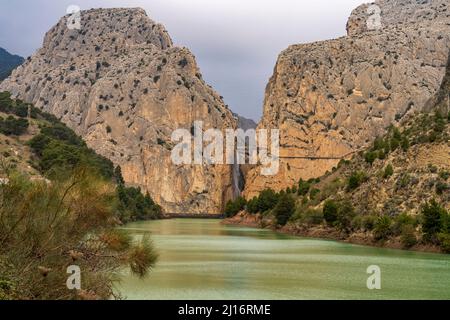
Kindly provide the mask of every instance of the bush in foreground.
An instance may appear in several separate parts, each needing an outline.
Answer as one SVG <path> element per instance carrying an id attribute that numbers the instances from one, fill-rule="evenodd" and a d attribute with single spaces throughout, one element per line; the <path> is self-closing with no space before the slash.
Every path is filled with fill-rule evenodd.
<path id="1" fill-rule="evenodd" d="M 4 299 L 32 299 L 37 300 L 58 299 L 82 299 L 88 297 L 98 299 L 109 299 L 115 296 L 113 286 L 116 272 L 125 265 L 129 265 L 133 273 L 144 277 L 155 263 L 157 256 L 150 242 L 146 241 L 136 245 L 131 238 L 116 229 L 118 221 L 114 208 L 116 201 L 115 186 L 89 171 L 84 169 L 77 169 L 69 178 L 55 179 L 50 183 L 43 181 L 32 182 L 21 176 L 9 174 L 9 183 L 0 185 L 0 297 Z M 68 265 L 78 265 L 82 273 L 82 291 L 69 290 L 66 286 Z"/>

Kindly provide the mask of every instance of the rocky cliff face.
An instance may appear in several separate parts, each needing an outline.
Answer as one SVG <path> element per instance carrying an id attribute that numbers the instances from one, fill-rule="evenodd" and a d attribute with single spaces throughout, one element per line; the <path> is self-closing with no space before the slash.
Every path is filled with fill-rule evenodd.
<path id="1" fill-rule="evenodd" d="M 255 168 L 248 173 L 245 194 L 250 197 L 267 187 L 279 190 L 293 185 L 301 178 L 306 179 L 319 177 L 336 165 L 341 157 L 348 156 L 372 142 L 376 136 L 382 135 L 390 124 L 397 124 L 407 115 L 423 108 L 438 89 L 444 76 L 448 53 L 450 48 L 450 6 L 448 1 L 440 0 L 430 1 L 383 0 L 374 2 L 381 10 L 380 16 L 381 28 L 377 30 L 368 30 L 367 21 L 372 14 L 367 14 L 368 4 L 354 10 L 347 25 L 348 35 L 342 38 L 309 44 L 293 45 L 281 54 L 266 90 L 263 118 L 258 128 L 279 128 L 281 137 L 281 163 L 279 175 L 268 177 L 259 175 L 259 168 Z M 319 157 L 325 159 L 299 159 L 294 157 Z"/>
<path id="2" fill-rule="evenodd" d="M 13 96 L 34 104 L 45 111 L 54 114 L 83 137 L 89 146 L 121 167 L 125 181 L 146 191 L 169 213 L 220 213 L 223 205 L 233 194 L 233 172 L 231 166 L 175 166 L 171 160 L 171 135 L 174 129 L 184 128 L 190 130 L 194 122 L 202 119 L 205 128 L 232 128 L 236 126 L 236 120 L 218 95 L 203 81 L 194 57 L 186 48 L 174 47 L 170 38 L 163 26 L 150 20 L 143 9 L 96 9 L 81 12 L 81 30 L 69 30 L 66 15 L 46 34 L 43 47 L 39 50 L 0 85 L 0 91 L 10 91 Z"/>

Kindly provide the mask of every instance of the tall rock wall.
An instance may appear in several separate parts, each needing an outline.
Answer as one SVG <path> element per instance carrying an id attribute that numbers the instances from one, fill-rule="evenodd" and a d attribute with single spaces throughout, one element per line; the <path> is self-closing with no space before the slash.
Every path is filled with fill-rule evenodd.
<path id="1" fill-rule="evenodd" d="M 233 172 L 231 166 L 222 165 L 210 166 L 175 166 L 171 160 L 171 134 L 175 129 L 184 128 L 190 130 L 194 122 L 200 120 L 204 122 L 204 128 L 235 128 L 236 120 L 219 95 L 203 81 L 194 56 L 185 48 L 173 47 L 171 39 L 164 27 L 150 20 L 143 9 L 95 9 L 81 12 L 81 29 L 71 31 L 67 26 L 68 16 L 64 17 L 46 34 L 43 46 L 8 78 L 0 86 L 0 91 L 9 91 L 16 97 L 33 103 L 40 108 L 55 115 L 84 138 L 89 146 L 121 167 L 125 181 L 130 185 L 138 186 L 149 193 L 168 213 L 220 213 L 226 201 L 233 196 Z"/>
<path id="2" fill-rule="evenodd" d="M 367 14 L 369 5 L 361 6 L 354 10 L 347 24 L 348 35 L 338 39 L 307 44 L 293 45 L 280 54 L 272 77 L 267 86 L 264 105 L 264 113 L 259 128 L 279 128 L 281 137 L 281 162 L 279 174 L 272 176 L 261 176 L 257 167 L 247 174 L 245 196 L 251 197 L 268 187 L 278 190 L 292 186 L 301 178 L 306 179 L 319 177 L 338 164 L 340 157 L 348 156 L 372 142 L 376 136 L 382 135 L 389 125 L 398 123 L 409 114 L 423 109 L 431 97 L 435 95 L 443 78 L 450 46 L 450 3 L 446 0 L 417 1 L 397 0 L 382 0 L 374 2 L 379 8 L 381 28 L 369 30 L 367 22 L 375 11 Z M 301 159 L 296 157 L 309 157 L 312 159 Z"/>

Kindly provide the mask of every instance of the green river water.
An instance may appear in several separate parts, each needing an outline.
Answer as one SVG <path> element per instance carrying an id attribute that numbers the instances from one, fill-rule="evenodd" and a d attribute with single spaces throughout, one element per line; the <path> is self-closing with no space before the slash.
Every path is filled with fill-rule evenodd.
<path id="1" fill-rule="evenodd" d="M 130 276 L 126 270 L 120 275 L 122 280 L 116 289 L 123 297 L 129 299 L 171 300 L 220 299 L 370 299 L 450 299 L 450 255 L 444 255 L 367 247 L 331 241 L 307 239 L 284 235 L 266 230 L 222 225 L 220 220 L 182 219 L 131 223 L 123 228 L 138 239 L 145 234 L 150 234 L 160 256 L 157 266 L 148 278 L 140 279 Z M 371 265 L 378 265 L 381 269 L 381 290 L 368 290 L 366 284 L 368 276 L 366 269 Z"/>

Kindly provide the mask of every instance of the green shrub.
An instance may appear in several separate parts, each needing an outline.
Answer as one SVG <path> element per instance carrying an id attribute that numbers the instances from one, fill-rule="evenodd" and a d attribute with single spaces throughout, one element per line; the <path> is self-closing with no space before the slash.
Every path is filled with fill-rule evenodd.
<path id="1" fill-rule="evenodd" d="M 26 118 L 28 115 L 29 105 L 20 100 L 12 100 L 10 94 L 8 93 L 3 92 L 1 93 L 0 94 L 0 112 L 2 112 L 11 115 L 15 115 L 18 117 L 22 118 Z"/>
<path id="2" fill-rule="evenodd" d="M 300 179 L 299 181 L 298 188 L 297 193 L 298 191 L 298 195 L 304 196 L 307 195 L 311 187 L 311 183 L 303 180 L 304 179 Z"/>
<path id="3" fill-rule="evenodd" d="M 258 212 L 264 213 L 265 212 L 269 210 L 271 210 L 277 205 L 278 199 L 278 195 L 271 189 L 264 189 L 260 194 L 258 198 Z"/>
<path id="4" fill-rule="evenodd" d="M 374 151 L 379 150 L 384 150 L 386 148 L 387 144 L 382 137 L 377 137 L 374 142 L 373 145 L 373 149 Z"/>
<path id="5" fill-rule="evenodd" d="M 0 117 L 0 133 L 1 133 L 8 136 L 12 135 L 19 136 L 23 134 L 28 130 L 29 124 L 28 120 L 24 119 L 17 119 L 12 116 L 8 116 L 5 120 Z"/>
<path id="6" fill-rule="evenodd" d="M 440 245 L 441 249 L 446 253 L 450 253 L 450 234 L 448 233 L 440 233 L 439 235 L 438 233 L 438 238 Z"/>
<path id="7" fill-rule="evenodd" d="M 375 223 L 373 231 L 375 240 L 384 240 L 388 238 L 392 233 L 391 225 L 392 227 L 392 222 L 391 218 L 385 215 L 383 215 L 378 218 Z"/>
<path id="8" fill-rule="evenodd" d="M 66 167 L 72 168 L 80 164 L 82 156 L 79 149 L 75 146 L 66 144 L 55 140 L 52 140 L 48 145 L 43 152 L 40 161 L 40 167 L 44 172 L 48 171 L 52 168 L 57 167 Z"/>
<path id="9" fill-rule="evenodd" d="M 376 221 L 377 221 L 377 217 L 373 215 L 365 215 L 364 217 L 363 215 L 363 220 L 362 224 L 363 228 L 367 231 L 370 231 L 374 229 Z"/>
<path id="10" fill-rule="evenodd" d="M 380 160 L 384 160 L 386 158 L 386 154 L 384 150 L 379 150 L 377 154 L 377 155 Z"/>
<path id="11" fill-rule="evenodd" d="M 333 200 L 327 200 L 324 205 L 323 210 L 323 216 L 328 225 L 330 225 L 330 226 L 335 224 L 337 220 L 338 211 L 338 207 L 337 203 Z"/>
<path id="12" fill-rule="evenodd" d="M 444 193 L 445 192 L 450 189 L 450 187 L 447 185 L 448 184 L 441 181 L 439 181 L 436 183 L 435 190 L 436 188 L 436 193 L 440 195 Z"/>
<path id="13" fill-rule="evenodd" d="M 67 143 L 68 144 L 81 147 L 86 145 L 84 141 L 72 130 L 65 125 L 61 123 L 57 123 L 49 126 L 45 126 L 41 128 L 41 134 L 49 138 Z"/>
<path id="14" fill-rule="evenodd" d="M 53 123 L 41 128 L 41 133 L 33 137 L 28 144 L 39 159 L 39 167 L 43 174 L 56 167 L 61 167 L 70 169 L 80 165 L 88 166 L 95 170 L 106 178 L 110 178 L 114 177 L 114 166 L 110 160 L 97 154 L 92 150 L 88 148 L 82 139 L 66 126 L 60 123 Z"/>
<path id="15" fill-rule="evenodd" d="M 442 226 L 441 227 L 441 231 L 445 233 L 449 233 L 450 235 L 450 213 L 443 209 L 442 213 L 441 214 L 441 222 Z"/>
<path id="16" fill-rule="evenodd" d="M 392 176 L 394 174 L 394 170 L 392 165 L 390 164 L 388 164 L 384 170 L 383 174 L 383 178 L 385 178 L 385 179 Z"/>
<path id="17" fill-rule="evenodd" d="M 351 229 L 354 231 L 364 229 L 364 220 L 363 216 L 359 215 L 356 215 L 353 219 L 351 223 Z"/>
<path id="18" fill-rule="evenodd" d="M 429 164 L 428 167 L 429 171 L 432 173 L 436 173 L 438 172 L 438 168 L 434 165 L 433 164 Z"/>
<path id="19" fill-rule="evenodd" d="M 397 127 L 392 127 L 392 137 L 395 139 L 400 140 L 402 137 L 402 135 Z"/>
<path id="20" fill-rule="evenodd" d="M 255 214 L 259 212 L 258 201 L 258 199 L 259 198 L 255 197 L 248 201 L 247 206 L 247 211 L 252 214 Z"/>
<path id="21" fill-rule="evenodd" d="M 352 205 L 349 201 L 345 200 L 338 203 L 338 207 L 337 216 L 336 226 L 342 231 L 349 232 L 351 231 L 352 223 L 353 220 L 356 214 Z"/>
<path id="22" fill-rule="evenodd" d="M 134 221 L 139 220 L 151 220 L 161 218 L 162 210 L 160 206 L 155 203 L 148 193 L 144 196 L 140 188 L 126 187 L 123 185 L 119 185 L 117 189 L 118 200 L 119 198 L 118 210 L 120 215 L 120 219 L 124 222 Z"/>
<path id="23" fill-rule="evenodd" d="M 246 200 L 242 197 L 239 197 L 233 201 L 230 200 L 226 205 L 225 210 L 225 216 L 228 217 L 232 217 L 239 213 L 241 211 L 245 209 L 246 204 Z"/>
<path id="24" fill-rule="evenodd" d="M 286 225 L 290 218 L 291 218 L 295 211 L 295 202 L 292 196 L 288 194 L 284 193 L 286 194 L 281 195 L 274 209 L 273 208 L 273 213 L 276 219 L 277 224 L 281 226 L 282 226 Z"/>
<path id="25" fill-rule="evenodd" d="M 403 137 L 400 143 L 402 150 L 406 152 L 409 149 L 410 145 L 409 140 L 405 137 Z"/>
<path id="26" fill-rule="evenodd" d="M 400 141 L 398 139 L 392 138 L 390 141 L 390 151 L 392 152 L 396 150 L 400 145 Z"/>
<path id="27" fill-rule="evenodd" d="M 131 267 L 132 274 L 142 277 L 156 264 L 157 256 L 150 242 L 134 243 L 133 239 L 117 230 L 117 216 L 114 208 L 116 201 L 114 186 L 86 168 L 80 168 L 75 171 L 56 178 L 50 183 L 42 181 L 30 181 L 25 177 L 11 174 L 9 183 L 0 187 L 0 215 L 2 219 L 0 226 L 0 298 L 23 300 L 80 300 L 80 291 L 68 290 L 66 285 L 67 275 L 65 271 L 68 265 L 74 264 L 80 267 L 83 273 L 82 278 L 83 289 L 97 299 L 112 299 L 118 272 L 122 272 L 126 266 Z M 134 254 L 138 248 L 139 255 Z"/>
<path id="28" fill-rule="evenodd" d="M 320 190 L 316 188 L 312 188 L 310 191 L 310 198 L 311 200 L 315 200 L 317 196 L 320 192 Z"/>
<path id="29" fill-rule="evenodd" d="M 448 171 L 443 170 L 443 172 L 442 170 L 439 174 L 439 177 L 445 181 L 448 180 L 449 176 L 450 178 L 450 172 Z"/>
<path id="30" fill-rule="evenodd" d="M 15 107 L 14 114 L 17 116 L 22 118 L 26 118 L 28 115 L 28 106 L 24 104 L 19 104 Z"/>
<path id="31" fill-rule="evenodd" d="M 8 280 L 4 279 L 0 279 L 0 301 L 2 301 L 13 300 L 16 294 L 15 291 L 15 284 L 12 282 Z"/>
<path id="32" fill-rule="evenodd" d="M 421 210 L 422 220 L 422 230 L 424 235 L 423 237 L 425 242 L 434 243 L 438 242 L 437 236 L 441 231 L 443 227 L 443 220 L 447 215 L 446 210 L 441 206 L 433 199 L 428 204 L 428 202 L 423 205 Z"/>
<path id="33" fill-rule="evenodd" d="M 297 219 L 303 224 L 310 225 L 318 225 L 322 223 L 324 218 L 323 217 L 322 211 L 310 208 L 305 211 L 300 213 Z"/>
<path id="34" fill-rule="evenodd" d="M 114 171 L 114 176 L 115 180 L 118 185 L 124 185 L 125 183 L 124 179 L 122 175 L 122 170 L 120 166 L 117 166 Z"/>
<path id="35" fill-rule="evenodd" d="M 39 167 L 42 172 L 46 173 L 53 169 L 59 167 L 68 169 L 72 169 L 81 165 L 87 166 L 96 171 L 106 178 L 110 178 L 114 177 L 114 167 L 111 161 L 97 154 L 92 150 L 83 145 L 84 146 L 70 144 L 64 141 L 53 139 L 43 134 L 39 134 L 29 141 L 29 145 L 38 157 L 39 159 Z"/>
<path id="36" fill-rule="evenodd" d="M 398 189 L 404 188 L 406 187 L 410 184 L 411 180 L 411 176 L 407 173 L 402 173 L 404 174 L 401 174 L 396 183 L 397 190 Z"/>
<path id="37" fill-rule="evenodd" d="M 401 242 L 404 248 L 410 248 L 417 244 L 417 238 L 415 234 L 415 228 L 411 225 L 404 225 L 401 230 L 400 237 Z"/>
<path id="38" fill-rule="evenodd" d="M 350 191 L 357 189 L 361 184 L 367 180 L 367 178 L 364 172 L 359 171 L 357 172 L 353 172 L 349 178 L 348 181 L 347 190 Z"/>
<path id="39" fill-rule="evenodd" d="M 378 153 L 374 151 L 369 151 L 371 152 L 366 152 L 365 155 L 365 161 L 370 164 L 372 165 L 375 160 L 377 159 L 378 155 Z"/>
<path id="40" fill-rule="evenodd" d="M 399 235 L 402 231 L 403 227 L 409 225 L 414 227 L 418 224 L 416 218 L 411 216 L 406 213 L 404 213 L 397 215 L 394 219 L 392 229 L 393 234 L 395 235 Z"/>

